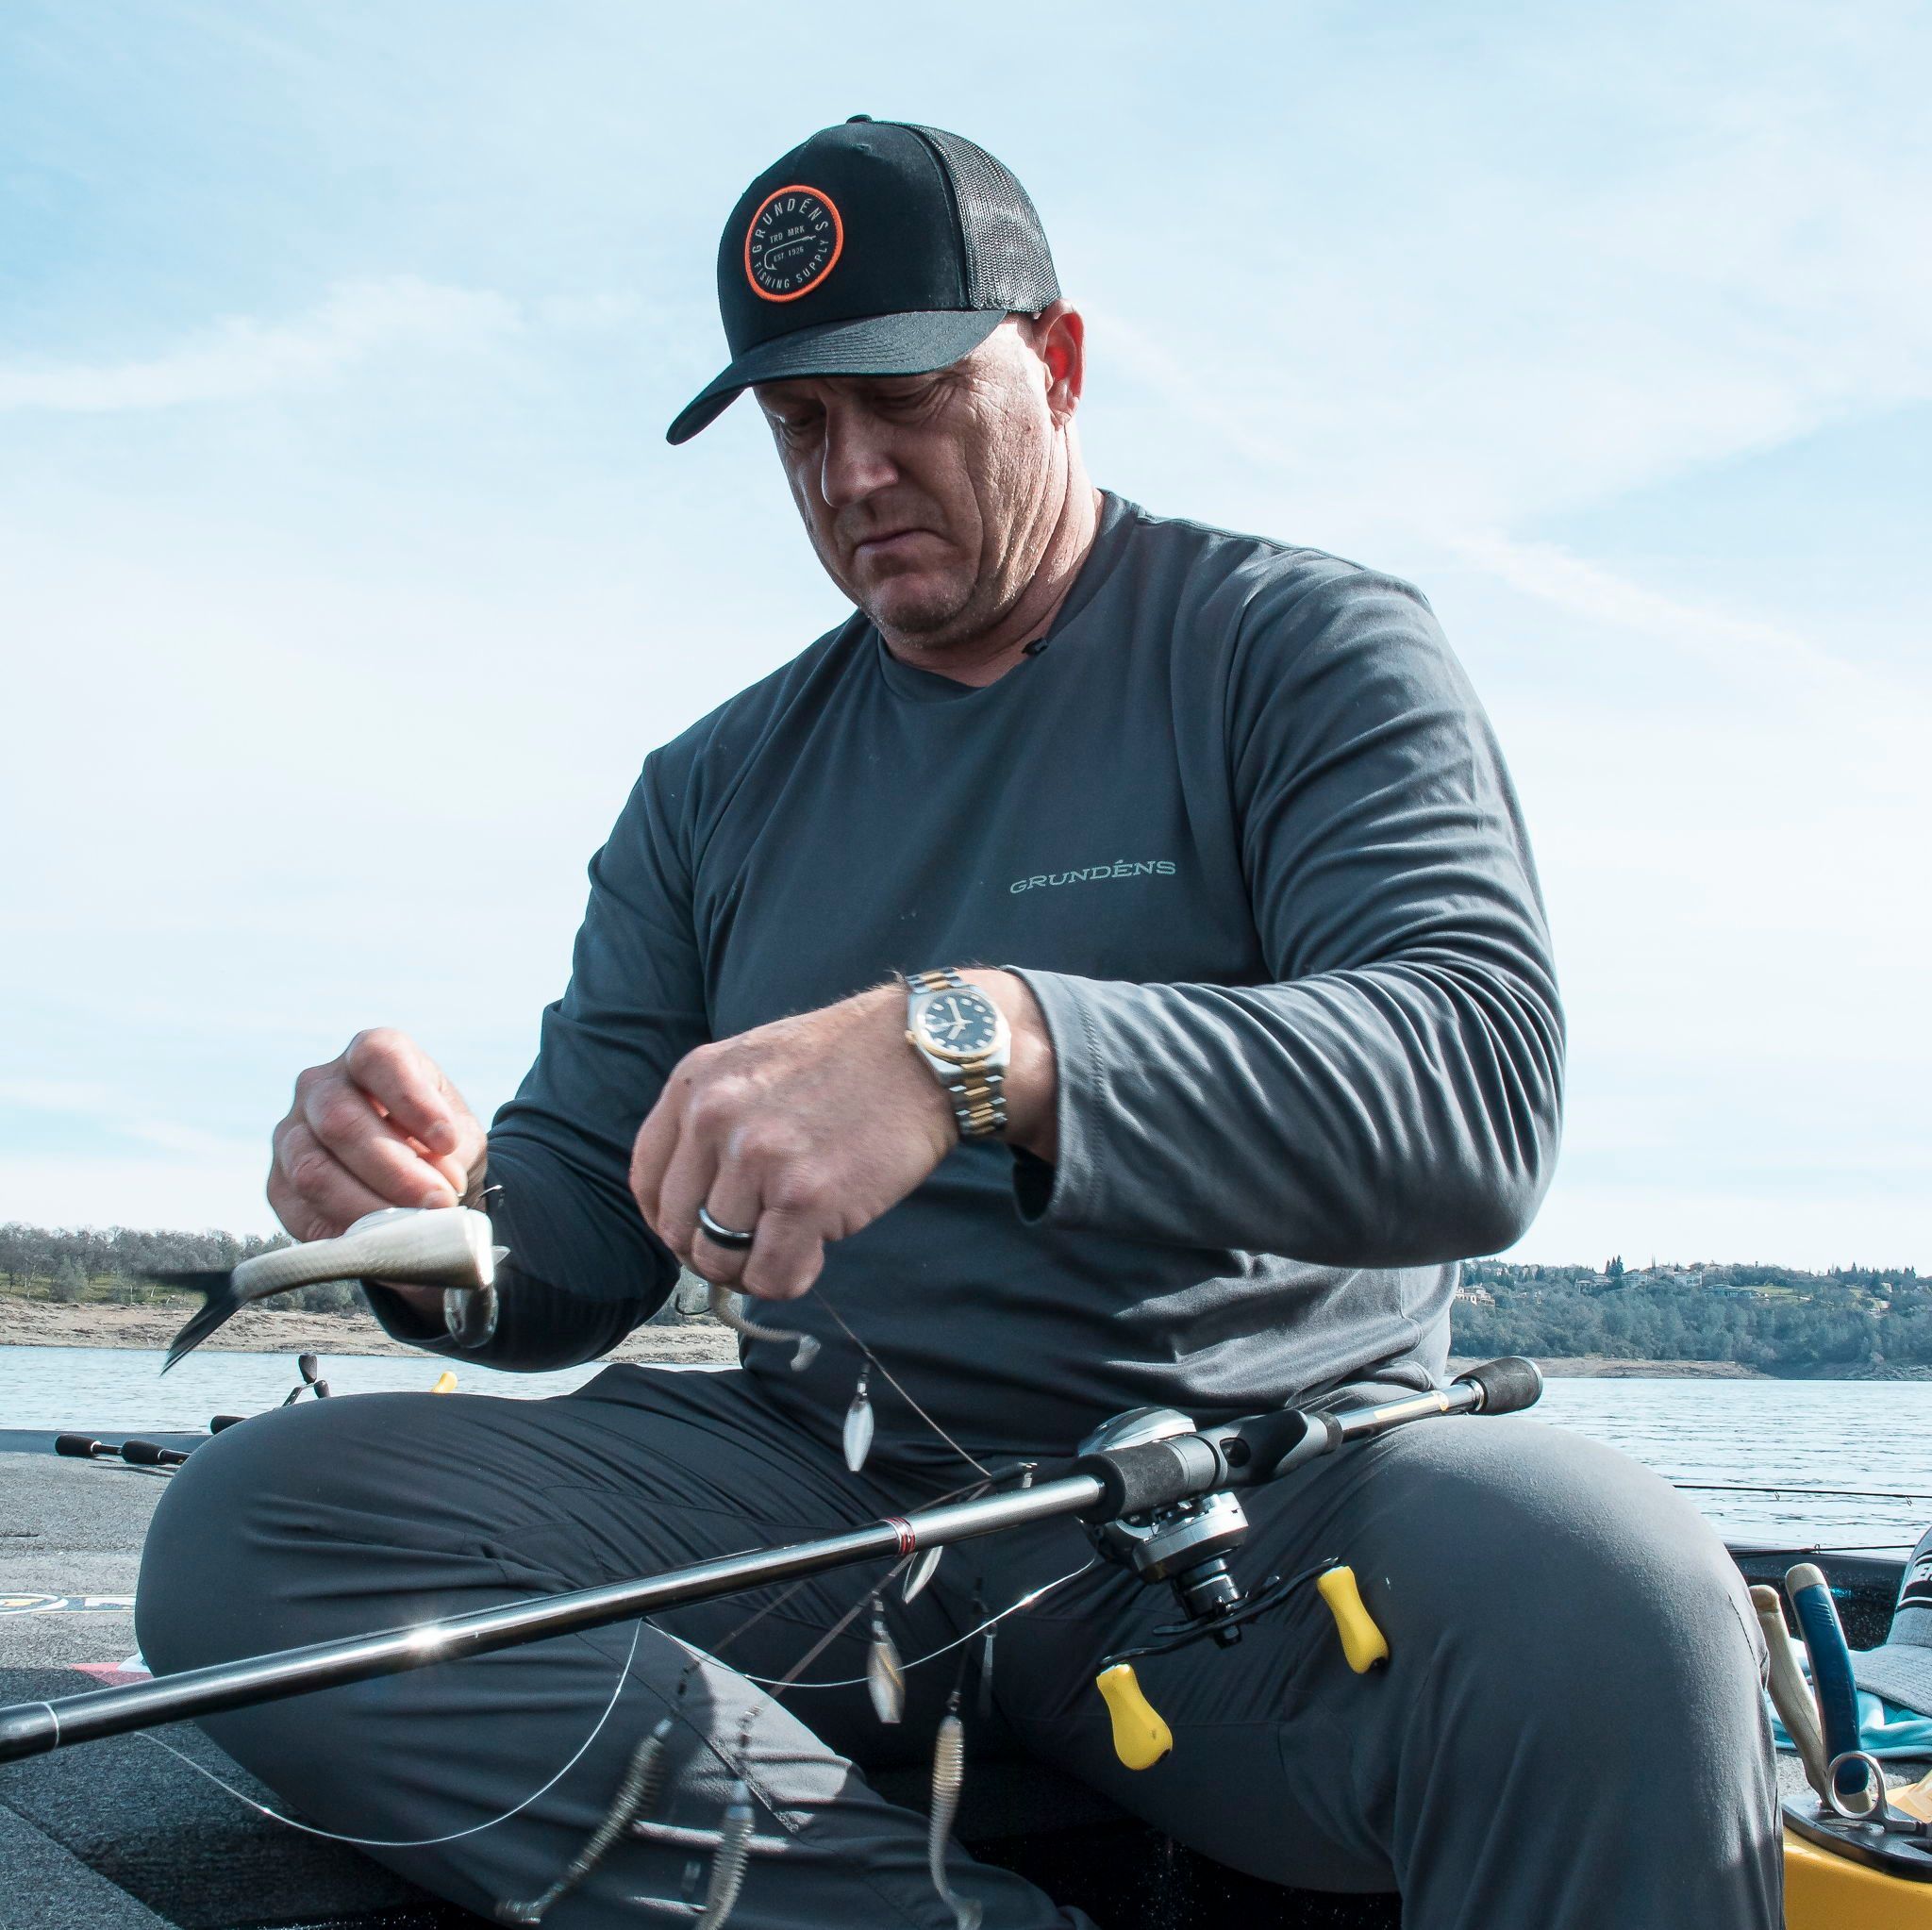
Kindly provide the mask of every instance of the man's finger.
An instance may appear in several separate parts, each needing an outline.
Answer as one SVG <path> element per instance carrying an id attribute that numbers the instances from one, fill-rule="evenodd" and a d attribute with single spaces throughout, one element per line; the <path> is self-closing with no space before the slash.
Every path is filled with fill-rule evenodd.
<path id="1" fill-rule="evenodd" d="M 757 1234 L 762 1225 L 763 1214 L 757 1182 L 741 1162 L 728 1161 L 721 1166 L 714 1158 L 705 1172 L 708 1182 L 702 1196 L 691 1202 L 693 1229 L 690 1265 L 702 1277 L 736 1288 L 741 1287 L 744 1270 L 755 1250 L 724 1244 L 705 1231 L 695 1215 L 699 1204 L 723 1226 L 734 1231 Z"/>
<path id="2" fill-rule="evenodd" d="M 292 1235 L 303 1240 L 334 1236 L 363 1215 L 394 1203 L 373 1191 L 322 1144 L 300 1118 L 288 1121 L 276 1135 L 275 1169 L 270 1187 L 270 1200 Z M 289 1220 L 277 1192 L 307 1210 L 312 1222 L 300 1232 Z"/>
<path id="3" fill-rule="evenodd" d="M 654 1232 L 658 1231 L 663 1176 L 680 1137 L 677 1108 L 668 1102 L 668 1095 L 660 1098 L 641 1123 L 634 1142 L 629 1171 L 629 1187 L 641 1214 Z"/>
<path id="4" fill-rule="evenodd" d="M 670 1249 L 705 1279 L 735 1281 L 740 1255 L 729 1254 L 707 1241 L 701 1254 L 698 1248 L 697 1208 L 708 1199 L 718 1181 L 716 1148 L 690 1130 L 680 1133 L 659 1183 L 654 1229 Z"/>
<path id="5" fill-rule="evenodd" d="M 461 1142 L 460 1117 L 468 1111 L 434 1062 L 405 1034 L 393 1028 L 370 1028 L 355 1035 L 341 1059 L 353 1082 L 378 1102 L 400 1127 L 438 1155 L 454 1153 Z"/>
<path id="6" fill-rule="evenodd" d="M 742 1258 L 737 1283 L 740 1290 L 760 1299 L 779 1301 L 800 1298 L 815 1284 L 824 1265 L 824 1241 L 815 1221 L 802 1213 L 782 1207 L 766 1206 L 758 1218 L 755 1246 Z"/>
<path id="7" fill-rule="evenodd" d="M 456 1205 L 461 1191 L 442 1171 L 410 1149 L 406 1133 L 392 1118 L 385 1119 L 375 1109 L 367 1091 L 341 1076 L 310 1082 L 298 1096 L 296 1117 L 317 1142 L 372 1193 L 379 1206 L 444 1206 Z"/>

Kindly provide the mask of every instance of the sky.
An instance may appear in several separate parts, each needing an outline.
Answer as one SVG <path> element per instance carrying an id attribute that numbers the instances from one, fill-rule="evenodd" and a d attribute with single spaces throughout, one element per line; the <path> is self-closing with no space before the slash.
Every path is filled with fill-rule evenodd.
<path id="1" fill-rule="evenodd" d="M 267 1140 L 296 1073 L 376 1023 L 408 1028 L 485 1115 L 512 1090 L 566 974 L 584 873 L 647 752 L 839 621 L 754 410 L 741 406 L 682 450 L 662 427 L 724 360 L 711 276 L 717 231 L 746 181 L 816 127 L 861 111 L 955 128 L 991 149 L 1029 186 L 1091 336 L 1082 438 L 1096 480 L 1155 509 L 1324 548 L 1410 578 L 1428 593 L 1500 732 L 1536 845 L 1572 1030 L 1566 1145 L 1548 1200 L 1514 1257 L 1932 1266 L 1932 913 L 1926 864 L 1932 639 L 1921 587 L 1932 506 L 1932 15 L 1912 5 L 1337 6 L 658 8 L 637 0 L 15 3 L 0 24 L 0 1220 L 266 1230 Z"/>

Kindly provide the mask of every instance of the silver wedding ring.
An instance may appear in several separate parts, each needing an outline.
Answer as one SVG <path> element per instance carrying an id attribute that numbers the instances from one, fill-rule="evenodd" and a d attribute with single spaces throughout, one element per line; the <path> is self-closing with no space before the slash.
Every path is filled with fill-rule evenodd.
<path id="1" fill-rule="evenodd" d="M 705 1206 L 701 1205 L 697 1210 L 697 1223 L 702 1231 L 716 1246 L 732 1251 L 747 1251 L 755 1244 L 756 1232 L 737 1230 L 724 1225 L 713 1217 Z"/>

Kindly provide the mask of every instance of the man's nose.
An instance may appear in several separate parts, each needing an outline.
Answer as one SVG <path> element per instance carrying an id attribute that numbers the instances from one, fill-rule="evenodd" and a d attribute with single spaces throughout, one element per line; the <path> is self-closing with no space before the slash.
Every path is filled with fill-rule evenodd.
<path id="1" fill-rule="evenodd" d="M 827 411 L 823 447 L 821 487 L 824 501 L 833 510 L 851 506 L 896 480 L 897 472 L 888 451 L 887 426 L 864 409 L 833 408 Z"/>

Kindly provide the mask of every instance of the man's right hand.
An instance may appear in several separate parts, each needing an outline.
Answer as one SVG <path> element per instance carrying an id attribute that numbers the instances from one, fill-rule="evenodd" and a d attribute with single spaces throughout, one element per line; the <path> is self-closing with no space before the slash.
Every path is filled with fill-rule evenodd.
<path id="1" fill-rule="evenodd" d="M 480 1187 L 487 1153 L 485 1130 L 438 1067 L 407 1035 L 387 1027 L 359 1032 L 337 1059 L 304 1071 L 296 1081 L 291 1109 L 274 1133 L 275 1153 L 267 1188 L 268 1201 L 288 1232 L 300 1241 L 334 1237 L 365 1214 L 386 1206 L 449 1207 Z"/>

